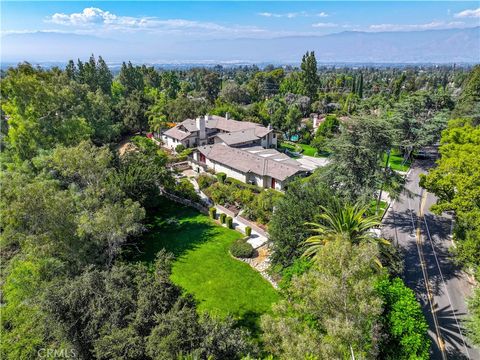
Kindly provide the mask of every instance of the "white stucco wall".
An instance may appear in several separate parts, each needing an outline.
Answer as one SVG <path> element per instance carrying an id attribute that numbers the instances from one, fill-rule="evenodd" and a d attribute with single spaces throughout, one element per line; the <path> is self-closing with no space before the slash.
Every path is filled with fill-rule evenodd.
<path id="1" fill-rule="evenodd" d="M 165 135 L 162 135 L 162 140 L 164 144 L 164 146 L 173 150 L 174 150 L 176 146 L 180 144 L 180 142 L 178 142 L 174 139 Z"/>
<path id="2" fill-rule="evenodd" d="M 273 137 L 274 133 L 272 132 L 268 134 L 265 137 L 261 139 L 261 146 L 265 148 L 270 148 L 272 147 L 276 148 L 277 146 L 277 136 Z"/>
<path id="3" fill-rule="evenodd" d="M 187 138 L 180 141 L 172 138 L 165 135 L 162 135 L 162 139 L 164 143 L 164 146 L 173 150 L 175 150 L 176 146 L 177 146 L 181 144 L 185 146 L 185 147 L 193 147 L 193 145 L 196 139 L 196 136 L 194 135 L 187 137 Z M 206 144 L 207 143 L 203 144 L 206 145 Z M 187 145 L 188 142 L 188 146 Z"/>
<path id="4" fill-rule="evenodd" d="M 228 167 L 218 163 L 214 162 L 207 158 L 206 161 L 207 167 L 213 169 L 216 173 L 220 172 L 224 172 L 227 176 L 238 180 L 244 182 L 246 182 L 246 174 L 240 172 Z"/>

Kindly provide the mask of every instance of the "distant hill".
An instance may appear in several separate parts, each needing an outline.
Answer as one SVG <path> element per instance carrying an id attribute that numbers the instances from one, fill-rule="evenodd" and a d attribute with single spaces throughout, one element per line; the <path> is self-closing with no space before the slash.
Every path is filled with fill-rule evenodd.
<path id="1" fill-rule="evenodd" d="M 190 41 L 168 44 L 160 40 L 156 43 L 129 43 L 83 35 L 44 32 L 3 35 L 2 40 L 2 61 L 64 61 L 70 58 L 86 57 L 93 53 L 98 54 L 111 61 L 126 60 L 153 62 L 209 62 L 213 61 L 248 62 L 298 62 L 304 52 L 308 50 L 315 50 L 319 63 L 337 62 L 356 63 L 430 63 L 461 62 L 476 63 L 480 62 L 480 27 L 473 28 L 438 30 L 393 32 L 359 32 L 351 31 L 319 36 L 296 36 L 267 39 L 249 39 Z"/>
<path id="2" fill-rule="evenodd" d="M 480 26 L 475 28 L 420 31 L 396 32 L 344 32 L 320 36 L 285 37 L 265 40 L 253 39 L 239 39 L 232 41 L 211 41 L 194 44 L 190 44 L 190 51 L 194 53 L 201 51 L 217 55 L 220 60 L 228 56 L 234 59 L 244 59 L 249 55 L 252 60 L 272 61 L 280 59 L 285 62 L 298 61 L 303 53 L 307 50 L 315 50 L 319 62 L 387 62 L 391 63 L 404 62 L 480 62 Z"/>

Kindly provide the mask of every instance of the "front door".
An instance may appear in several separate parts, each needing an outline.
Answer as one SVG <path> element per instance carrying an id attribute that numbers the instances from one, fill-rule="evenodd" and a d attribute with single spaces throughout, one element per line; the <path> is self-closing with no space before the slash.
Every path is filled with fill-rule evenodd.
<path id="1" fill-rule="evenodd" d="M 275 189 L 276 183 L 275 179 L 273 177 L 271 180 L 271 188 Z"/>

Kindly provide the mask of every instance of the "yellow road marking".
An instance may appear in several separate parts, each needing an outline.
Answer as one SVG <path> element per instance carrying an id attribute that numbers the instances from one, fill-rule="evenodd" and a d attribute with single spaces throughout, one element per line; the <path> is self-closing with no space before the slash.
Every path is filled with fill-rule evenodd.
<path id="1" fill-rule="evenodd" d="M 424 191 L 420 203 L 417 223 L 416 234 L 416 240 L 422 271 L 424 277 L 427 294 L 432 315 L 434 322 L 435 329 L 437 340 L 438 345 L 440 349 L 443 360 L 447 360 L 445 349 L 445 343 L 441 335 L 440 329 L 436 312 L 437 307 L 438 308 L 437 304 L 433 304 L 434 297 L 432 292 L 430 288 L 429 280 L 423 253 L 422 247 L 423 243 L 421 234 L 420 221 L 424 215 L 423 214 L 428 192 Z"/>

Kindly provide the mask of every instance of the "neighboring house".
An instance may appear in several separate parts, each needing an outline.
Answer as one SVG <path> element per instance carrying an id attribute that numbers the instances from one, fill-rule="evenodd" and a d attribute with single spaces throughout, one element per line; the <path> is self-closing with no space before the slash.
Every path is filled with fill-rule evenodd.
<path id="1" fill-rule="evenodd" d="M 212 145 L 201 146 L 196 149 L 189 160 L 193 169 L 198 172 L 202 172 L 210 169 L 216 172 L 223 172 L 228 176 L 243 182 L 257 185 L 264 188 L 272 188 L 278 190 L 284 190 L 285 186 L 295 177 L 308 175 L 310 171 L 295 160 L 282 153 L 274 149 L 266 149 L 261 146 L 252 146 L 240 148 L 228 146 L 227 144 L 216 143 Z"/>
<path id="2" fill-rule="evenodd" d="M 174 127 L 166 131 L 162 135 L 162 140 L 167 148 L 174 149 L 181 144 L 187 148 L 192 147 L 203 146 L 208 144 L 221 143 L 234 147 L 257 146 L 261 146 L 265 148 L 276 148 L 277 144 L 277 138 L 275 133 L 271 127 L 267 128 L 259 124 L 234 120 L 226 117 L 211 115 L 206 115 L 193 119 L 188 119 L 178 124 Z"/>

